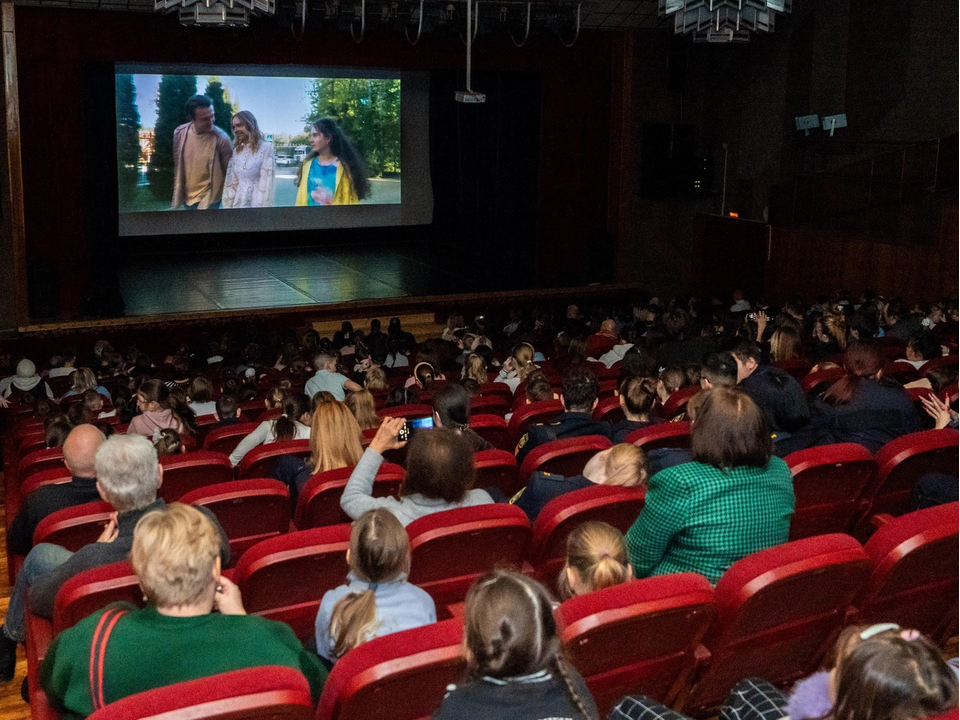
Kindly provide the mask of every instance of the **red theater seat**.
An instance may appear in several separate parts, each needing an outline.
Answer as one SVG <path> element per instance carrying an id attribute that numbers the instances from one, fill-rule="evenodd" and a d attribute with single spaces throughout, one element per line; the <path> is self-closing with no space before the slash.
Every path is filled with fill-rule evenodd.
<path id="1" fill-rule="evenodd" d="M 669 705 L 688 683 L 695 666 L 695 651 L 715 615 L 714 590 L 703 576 L 691 572 L 638 580 L 566 600 L 556 611 L 560 635 L 566 657 L 585 679 L 602 717 L 606 717 L 612 708 L 625 694 L 642 694 Z"/>
<path id="2" fill-rule="evenodd" d="M 233 470 L 228 457 L 220 453 L 206 450 L 201 450 L 190 453 L 160 457 L 160 464 L 163 469 L 163 480 L 157 494 L 169 503 L 177 501 L 186 493 L 197 488 L 229 481 L 233 479 Z"/>
<path id="3" fill-rule="evenodd" d="M 285 484 L 273 479 L 254 478 L 226 482 L 195 489 L 183 495 L 179 502 L 205 507 L 214 514 L 230 541 L 231 558 L 235 562 L 245 550 L 262 540 L 288 532 L 290 528 L 290 493 Z"/>
<path id="4" fill-rule="evenodd" d="M 837 367 L 812 372 L 804 376 L 800 381 L 801 386 L 805 393 L 811 398 L 815 397 L 826 391 L 835 381 L 845 376 L 847 372 L 841 367 Z"/>
<path id="5" fill-rule="evenodd" d="M 22 481 L 19 490 L 21 498 L 24 498 L 31 493 L 41 487 L 53 484 L 63 484 L 71 481 L 72 477 L 69 470 L 64 466 L 41 471 L 33 474 Z"/>
<path id="6" fill-rule="evenodd" d="M 33 474 L 46 470 L 64 467 L 62 448 L 50 448 L 46 449 L 35 450 L 22 457 L 19 462 L 17 470 L 17 478 L 25 478 Z"/>
<path id="7" fill-rule="evenodd" d="M 480 385 L 479 391 L 480 397 L 498 397 L 504 400 L 508 405 L 513 403 L 514 393 L 508 384 L 497 382 L 488 382 Z"/>
<path id="8" fill-rule="evenodd" d="M 480 577 L 495 568 L 520 569 L 526 559 L 531 533 L 530 524 L 524 512 L 515 506 L 504 504 L 491 504 L 441 511 L 415 520 L 407 526 L 412 556 L 409 580 L 430 593 L 438 607 L 462 602 L 470 586 Z"/>
<path id="9" fill-rule="evenodd" d="M 487 414 L 498 415 L 502 418 L 510 409 L 510 404 L 505 398 L 499 395 L 477 395 L 470 398 L 470 407 L 471 413 L 476 415 Z"/>
<path id="10" fill-rule="evenodd" d="M 846 532 L 859 511 L 863 492 L 874 480 L 877 470 L 876 460 L 861 444 L 841 443 L 797 451 L 784 458 L 793 475 L 793 482 L 796 499 L 795 511 L 791 520 L 790 539 L 794 540 L 829 533 Z"/>
<path id="11" fill-rule="evenodd" d="M 598 452 L 612 447 L 611 441 L 606 437 L 599 435 L 588 435 L 555 440 L 539 445 L 526 454 L 520 469 L 520 482 L 525 483 L 534 471 L 548 472 L 566 476 L 572 476 L 581 474 L 588 461 Z"/>
<path id="12" fill-rule="evenodd" d="M 552 590 L 556 589 L 554 584 L 558 574 L 565 563 L 567 538 L 574 528 L 586 521 L 603 521 L 625 533 L 637 518 L 644 505 L 645 488 L 626 488 L 599 485 L 572 491 L 549 501 L 533 522 L 530 560 L 536 571 L 537 577 Z"/>
<path id="13" fill-rule="evenodd" d="M 816 669 L 844 622 L 847 609 L 869 575 L 870 561 L 860 544 L 848 535 L 833 534 L 795 541 L 755 553 L 733 564 L 716 585 L 717 616 L 703 640 L 711 656 L 678 708 L 690 714 L 707 714 L 720 705 L 732 686 L 744 677 L 761 676 L 778 685 L 809 674 Z"/>
<path id="14" fill-rule="evenodd" d="M 660 417 L 671 420 L 684 412 L 687 404 L 693 396 L 700 392 L 701 389 L 699 385 L 692 385 L 678 390 L 669 396 L 667 400 L 659 409 Z"/>
<path id="15" fill-rule="evenodd" d="M 510 441 L 510 434 L 507 423 L 501 415 L 483 414 L 475 414 L 470 417 L 468 426 L 484 439 L 491 443 L 495 448 L 512 452 L 513 447 Z"/>
<path id="16" fill-rule="evenodd" d="M 289 624 L 300 639 L 304 640 L 314 636 L 314 621 L 323 595 L 326 591 L 343 584 L 349 570 L 345 555 L 349 545 L 351 526 L 346 524 L 287 533 L 256 544 L 242 555 L 234 571 L 233 578 L 241 591 L 246 611 Z"/>
<path id="17" fill-rule="evenodd" d="M 516 459 L 512 452 L 496 449 L 474 453 L 475 480 L 474 487 L 479 488 L 498 487 L 509 499 L 520 489 L 519 468 L 516 463 Z"/>
<path id="18" fill-rule="evenodd" d="M 229 456 L 236 448 L 242 439 L 258 428 L 259 423 L 251 422 L 243 422 L 210 430 L 206 435 L 201 449 L 216 452 Z"/>
<path id="19" fill-rule="evenodd" d="M 508 424 L 511 435 L 511 442 L 515 446 L 526 432 L 529 426 L 535 423 L 551 421 L 564 412 L 563 406 L 559 400 L 546 400 L 529 403 L 516 408 Z"/>
<path id="20" fill-rule="evenodd" d="M 773 366 L 783 370 L 799 381 L 809 373 L 811 366 L 807 360 L 803 359 L 793 359 L 789 360 L 777 361 L 772 363 Z"/>
<path id="21" fill-rule="evenodd" d="M 104 526 L 114 512 L 114 508 L 108 503 L 101 501 L 96 501 L 62 509 L 43 518 L 34 530 L 33 545 L 43 542 L 59 545 L 71 551 L 75 552 L 86 545 L 96 542 L 103 530 Z"/>
<path id="22" fill-rule="evenodd" d="M 46 445 L 46 434 L 43 430 L 27 434 L 22 437 L 19 442 L 18 449 L 21 457 L 37 450 L 45 449 Z"/>
<path id="23" fill-rule="evenodd" d="M 956 367 L 960 361 L 960 357 L 956 355 L 943 356 L 929 360 L 918 368 L 918 376 L 922 378 L 927 376 L 931 370 L 942 367 Z"/>
<path id="24" fill-rule="evenodd" d="M 297 528 L 301 530 L 351 522 L 351 518 L 344 513 L 340 505 L 340 500 L 344 489 L 355 466 L 350 466 L 313 475 L 302 488 L 298 498 L 294 521 Z M 385 461 L 380 467 L 375 478 L 372 493 L 374 497 L 399 496 L 399 489 L 405 477 L 404 468 Z"/>
<path id="25" fill-rule="evenodd" d="M 905 435 L 887 443 L 877 453 L 878 472 L 871 487 L 865 489 L 865 500 L 870 500 L 869 507 L 864 503 L 855 533 L 858 537 L 868 537 L 871 529 L 867 521 L 869 515 L 882 514 L 900 515 L 910 510 L 910 498 L 913 487 L 918 479 L 928 473 L 940 473 L 957 477 L 960 460 L 957 430 L 935 429 Z"/>
<path id="26" fill-rule="evenodd" d="M 592 414 L 593 419 L 599 421 L 606 421 L 612 424 L 616 424 L 623 421 L 625 417 L 623 410 L 620 404 L 620 400 L 619 396 L 611 396 L 600 399 Z"/>
<path id="27" fill-rule="evenodd" d="M 452 619 L 417 628 L 399 632 L 365 642 L 347 653 L 337 661 L 326 682 L 316 715 L 317 720 L 381 720 L 388 716 L 392 720 L 427 720 L 440 705 L 449 685 L 460 682 L 464 677 L 466 666 L 462 653 L 462 622 L 458 619 Z"/>
<path id="28" fill-rule="evenodd" d="M 155 720 L 179 718 L 202 718 L 209 720 L 312 720 L 314 714 L 309 685 L 302 673 L 293 668 L 278 666 L 263 666 L 223 673 L 135 694 L 109 704 L 89 716 L 92 720 Z"/>
<path id="29" fill-rule="evenodd" d="M 691 423 L 687 421 L 678 421 L 647 426 L 633 431 L 625 438 L 625 442 L 631 443 L 645 450 L 665 448 L 689 448 L 691 441 Z"/>
<path id="30" fill-rule="evenodd" d="M 237 478 L 270 477 L 278 458 L 283 456 L 291 455 L 306 459 L 311 455 L 310 443 L 308 439 L 273 442 L 255 447 L 243 456 L 235 470 Z"/>
<path id="31" fill-rule="evenodd" d="M 864 548 L 873 563 L 872 573 L 853 604 L 857 608 L 853 620 L 858 623 L 895 622 L 903 627 L 916 628 L 942 645 L 956 632 L 958 587 L 958 515 L 960 504 L 955 502 L 909 513 L 887 521 L 870 539 Z"/>
<path id="32" fill-rule="evenodd" d="M 381 418 L 388 417 L 400 417 L 410 419 L 425 417 L 432 417 L 433 413 L 433 408 L 426 404 L 416 403 L 412 404 L 399 405 L 382 409 L 377 413 Z"/>

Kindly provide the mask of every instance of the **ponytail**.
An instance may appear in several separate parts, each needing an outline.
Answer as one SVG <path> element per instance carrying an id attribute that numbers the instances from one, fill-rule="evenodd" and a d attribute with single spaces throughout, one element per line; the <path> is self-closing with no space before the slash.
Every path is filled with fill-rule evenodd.
<path id="1" fill-rule="evenodd" d="M 632 570 L 629 564 L 624 538 L 618 530 L 606 523 L 597 521 L 588 521 L 573 529 L 567 541 L 567 561 L 558 578 L 558 588 L 561 599 L 566 600 L 577 594 L 569 581 L 567 570 L 572 569 L 582 584 L 592 592 L 624 583 L 632 579 Z"/>
<path id="2" fill-rule="evenodd" d="M 582 715 L 585 720 L 597 720 L 580 696 L 574 684 L 567 663 L 559 652 L 555 661 L 555 668 L 558 674 L 562 679 L 572 702 Z"/>
<path id="3" fill-rule="evenodd" d="M 834 383 L 823 395 L 823 401 L 830 405 L 841 405 L 849 403 L 858 389 L 863 378 L 874 378 L 878 376 L 882 369 L 885 362 L 885 358 L 881 349 L 877 343 L 871 340 L 861 340 L 851 344 L 846 351 L 844 358 L 844 365 L 848 374 Z"/>
<path id="4" fill-rule="evenodd" d="M 372 636 L 377 619 L 376 615 L 375 590 L 371 588 L 359 593 L 350 593 L 339 600 L 332 609 L 329 631 L 333 640 L 332 655 L 339 658 L 348 651 L 361 644 Z"/>
<path id="5" fill-rule="evenodd" d="M 284 398 L 282 404 L 282 415 L 275 420 L 273 428 L 274 436 L 277 441 L 292 440 L 296 438 L 298 424 L 303 415 L 310 411 L 310 400 L 304 393 L 292 393 Z"/>

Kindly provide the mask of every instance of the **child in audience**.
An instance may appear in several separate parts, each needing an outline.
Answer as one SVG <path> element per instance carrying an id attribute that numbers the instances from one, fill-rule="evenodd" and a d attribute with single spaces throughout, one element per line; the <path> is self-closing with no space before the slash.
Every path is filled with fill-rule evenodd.
<path id="1" fill-rule="evenodd" d="M 346 584 L 325 592 L 316 619 L 316 643 L 319 656 L 332 663 L 351 649 L 370 639 L 437 622 L 434 602 L 428 593 L 407 581 L 410 565 L 410 548 L 406 531 L 393 514 L 383 508 L 365 512 L 353 525 L 347 559 L 350 570 Z"/>
<path id="2" fill-rule="evenodd" d="M 180 435 L 177 431 L 169 428 L 166 428 L 159 431 L 159 437 L 154 444 L 158 457 L 163 457 L 169 455 L 175 455 L 183 453 L 184 449 Z"/>
<path id="3" fill-rule="evenodd" d="M 132 418 L 128 430 L 128 434 L 140 434 L 152 440 L 155 432 L 164 428 L 172 428 L 181 433 L 193 433 L 192 423 L 195 417 L 192 411 L 185 404 L 180 403 L 161 380 L 151 379 L 143 382 L 136 393 L 137 403 L 140 414 Z"/>
<path id="4" fill-rule="evenodd" d="M 562 600 L 628 582 L 633 579 L 633 573 L 628 561 L 625 540 L 621 532 L 605 522 L 590 521 L 577 526 L 567 538 L 567 561 L 557 580 L 559 595 Z"/>
<path id="5" fill-rule="evenodd" d="M 373 429 L 379 427 L 380 420 L 376 413 L 375 403 L 373 395 L 367 390 L 363 390 L 349 393 L 346 398 L 345 403 L 357 420 L 361 430 Z"/>
<path id="6" fill-rule="evenodd" d="M 222 394 L 215 402 L 217 422 L 215 428 L 224 427 L 240 423 L 240 417 L 241 413 L 236 396 L 229 394 Z"/>
<path id="7" fill-rule="evenodd" d="M 198 417 L 208 415 L 215 414 L 216 410 L 216 404 L 213 399 L 213 384 L 207 377 L 201 376 L 196 376 L 191 380 L 187 390 L 187 399 L 190 407 Z"/>
<path id="8" fill-rule="evenodd" d="M 468 591 L 465 613 L 464 648 L 468 669 L 467 679 L 462 685 L 451 687 L 433 718 L 437 720 L 474 720 L 478 718 L 545 718 L 569 720 L 595 720 L 597 712 L 593 699 L 582 678 L 562 657 L 550 597 L 539 583 L 519 573 L 498 571 L 477 583 Z"/>
<path id="9" fill-rule="evenodd" d="M 307 423 L 311 421 L 310 410 L 310 401 L 304 393 L 293 393 L 285 398 L 283 404 L 283 413 L 279 418 L 262 422 L 255 430 L 242 439 L 230 457 L 231 464 L 236 467 L 247 453 L 259 445 L 288 440 L 310 439 L 311 428 Z"/>

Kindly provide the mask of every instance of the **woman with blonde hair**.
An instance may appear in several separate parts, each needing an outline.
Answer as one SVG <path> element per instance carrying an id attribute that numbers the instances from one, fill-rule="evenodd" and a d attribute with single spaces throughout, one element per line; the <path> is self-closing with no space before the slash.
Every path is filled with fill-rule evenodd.
<path id="1" fill-rule="evenodd" d="M 772 362 L 779 362 L 798 359 L 802 357 L 802 343 L 799 335 L 794 328 L 787 326 L 777 327 L 770 339 L 770 358 Z"/>
<path id="2" fill-rule="evenodd" d="M 227 168 L 224 184 L 222 204 L 224 208 L 253 208 L 274 206 L 274 153 L 273 144 L 267 141 L 260 130 L 255 116 L 249 111 L 241 110 L 232 117 L 232 127 L 234 138 L 234 151 Z"/>
<path id="3" fill-rule="evenodd" d="M 63 397 L 81 395 L 88 390 L 95 390 L 101 395 L 110 400 L 111 396 L 110 392 L 102 386 L 98 385 L 96 376 L 90 368 L 82 367 L 73 371 L 70 376 L 71 384 L 71 388 L 65 393 Z"/>
<path id="4" fill-rule="evenodd" d="M 315 622 L 317 653 L 331 663 L 361 643 L 374 638 L 436 622 L 435 604 L 429 594 L 406 580 L 410 567 L 410 548 L 407 533 L 398 519 L 384 508 L 367 511 L 353 524 L 347 558 L 350 570 L 346 584 L 325 592 Z"/>
<path id="5" fill-rule="evenodd" d="M 539 471 L 532 473 L 525 488 L 521 489 L 509 502 L 519 506 L 533 522 L 546 504 L 555 498 L 572 491 L 598 485 L 629 487 L 644 486 L 649 475 L 646 456 L 642 450 L 634 445 L 622 443 L 597 453 L 588 461 L 581 475 L 567 476 Z"/>
<path id="6" fill-rule="evenodd" d="M 518 387 L 533 370 L 537 369 L 533 362 L 535 351 L 531 344 L 524 342 L 514 347 L 510 357 L 506 359 L 495 381 L 509 386 L 514 393 Z"/>
<path id="7" fill-rule="evenodd" d="M 362 432 L 364 430 L 379 428 L 380 420 L 376 413 L 375 403 L 374 398 L 371 392 L 367 390 L 362 390 L 349 393 L 345 399 L 345 403 L 355 417 Z"/>
<path id="8" fill-rule="evenodd" d="M 146 513 L 136 525 L 130 557 L 147 605 L 144 609 L 117 603 L 88 617 L 58 635 L 48 651 L 40 672 L 42 685 L 53 705 L 70 717 L 86 717 L 101 706 L 139 692 L 239 669 L 269 665 L 292 667 L 306 675 L 314 701 L 318 699 L 326 675 L 317 657 L 304 649 L 288 625 L 245 613 L 239 588 L 220 572 L 224 538 L 209 515 L 196 507 L 177 503 Z M 95 641 L 108 649 L 96 668 L 90 666 L 91 649 Z"/>
<path id="9" fill-rule="evenodd" d="M 462 374 L 462 379 L 472 379 L 480 385 L 484 384 L 488 381 L 487 366 L 483 357 L 475 353 L 470 353 L 464 363 Z"/>
<path id="10" fill-rule="evenodd" d="M 279 460 L 274 471 L 274 477 L 290 487 L 293 501 L 311 476 L 322 472 L 356 465 L 363 453 L 361 429 L 355 417 L 345 403 L 332 399 L 319 405 L 313 412 L 310 435 L 311 456 L 306 462 L 294 456 L 285 456 Z"/>
<path id="11" fill-rule="evenodd" d="M 385 371 L 379 365 L 375 365 L 365 372 L 364 388 L 372 393 L 385 392 L 388 388 Z"/>
<path id="12" fill-rule="evenodd" d="M 577 526 L 568 537 L 566 563 L 557 580 L 561 600 L 625 583 L 633 579 L 633 572 L 628 560 L 625 539 L 621 532 L 605 522 L 589 521 Z"/>

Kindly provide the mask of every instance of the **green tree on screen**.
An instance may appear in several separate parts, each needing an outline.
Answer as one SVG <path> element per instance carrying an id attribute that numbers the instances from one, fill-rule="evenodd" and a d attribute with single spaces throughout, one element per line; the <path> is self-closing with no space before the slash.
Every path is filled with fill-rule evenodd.
<path id="1" fill-rule="evenodd" d="M 196 76 L 172 75 L 164 75 L 161 80 L 156 101 L 158 114 L 154 135 L 154 149 L 149 168 L 150 188 L 157 199 L 171 199 L 173 191 L 173 131 L 180 125 L 187 121 L 185 106 L 188 98 L 197 93 L 197 80 Z"/>
<path id="2" fill-rule="evenodd" d="M 115 78 L 115 86 L 117 129 L 117 162 L 119 194 L 121 208 L 125 208 L 131 203 L 137 187 L 140 153 L 139 135 L 140 127 L 140 116 L 137 106 L 136 90 L 131 74 L 118 74 Z"/>
<path id="3" fill-rule="evenodd" d="M 330 117 L 336 120 L 345 134 L 349 137 L 366 164 L 371 177 L 400 172 L 400 80 L 391 80 L 352 78 L 319 78 L 314 80 L 312 88 L 308 92 L 312 114 L 304 119 L 311 124 L 321 117 Z"/>
<path id="4" fill-rule="evenodd" d="M 230 137 L 232 137 L 232 116 L 236 113 L 238 109 L 231 100 L 229 92 L 223 85 L 217 76 L 211 76 L 203 94 L 210 98 L 213 102 L 213 107 L 215 114 L 215 125 L 223 130 Z"/>

